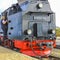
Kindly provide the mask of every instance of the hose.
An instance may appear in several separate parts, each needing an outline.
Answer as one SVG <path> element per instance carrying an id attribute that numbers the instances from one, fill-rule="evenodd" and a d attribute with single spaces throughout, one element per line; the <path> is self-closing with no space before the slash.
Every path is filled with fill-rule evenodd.
<path id="1" fill-rule="evenodd" d="M 32 44 L 33 38 L 30 39 L 31 45 L 32 46 L 30 46 L 33 52 L 36 56 L 37 57 L 41 59 L 41 56 L 35 52 L 35 51 Z"/>

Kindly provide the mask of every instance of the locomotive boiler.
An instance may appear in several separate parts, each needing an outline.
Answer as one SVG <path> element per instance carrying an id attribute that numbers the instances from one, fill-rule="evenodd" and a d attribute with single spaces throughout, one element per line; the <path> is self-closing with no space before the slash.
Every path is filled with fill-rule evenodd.
<path id="1" fill-rule="evenodd" d="M 51 52 L 53 47 L 56 47 L 56 38 L 55 33 L 56 35 L 55 30 L 56 26 L 55 21 L 55 13 L 51 10 L 48 0 L 28 0 L 24 1 L 24 2 L 20 4 L 16 3 L 18 4 L 14 4 L 3 12 L 2 11 L 1 16 L 3 16 L 7 17 L 8 21 L 9 21 L 8 26 L 8 40 L 5 42 L 7 43 L 6 46 L 19 49 L 20 52 L 24 54 L 26 54 L 30 56 L 49 56 Z M 0 26 L 0 39 L 2 44 L 4 45 L 5 41 L 4 43 L 3 36 L 3 32 Z"/>

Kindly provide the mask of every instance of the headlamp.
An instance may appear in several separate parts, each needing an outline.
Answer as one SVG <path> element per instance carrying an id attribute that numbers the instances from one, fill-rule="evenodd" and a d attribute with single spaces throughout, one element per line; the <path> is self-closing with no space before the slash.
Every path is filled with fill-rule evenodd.
<path id="1" fill-rule="evenodd" d="M 42 8 L 43 6 L 42 2 L 41 4 L 40 2 L 39 7 Z"/>
<path id="2" fill-rule="evenodd" d="M 41 4 L 40 2 L 37 6 L 38 9 L 42 8 L 43 6 L 42 2 Z"/>
<path id="3" fill-rule="evenodd" d="M 55 30 L 52 30 L 52 33 L 55 34 Z"/>
<path id="4" fill-rule="evenodd" d="M 28 29 L 27 32 L 28 35 L 32 34 L 32 30 L 30 29 Z"/>

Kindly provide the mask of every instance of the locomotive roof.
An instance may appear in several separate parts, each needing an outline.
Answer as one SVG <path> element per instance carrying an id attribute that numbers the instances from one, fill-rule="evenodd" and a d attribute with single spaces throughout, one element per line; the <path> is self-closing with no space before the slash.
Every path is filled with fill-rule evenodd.
<path id="1" fill-rule="evenodd" d="M 25 4 L 25 3 L 34 1 L 38 1 L 39 4 L 39 1 L 45 1 L 48 3 L 47 8 L 48 6 L 48 10 L 44 4 L 45 8 L 43 9 L 41 9 L 41 11 L 40 10 L 36 11 L 35 8 L 32 7 L 35 7 L 36 4 L 30 4 L 27 10 L 25 11 L 23 11 L 23 16 L 25 13 L 32 12 L 40 12 L 48 13 L 52 13 L 52 12 L 49 5 L 48 0 L 18 0 L 18 2 L 22 2 L 22 4 L 17 3 L 15 4 L 14 4 L 3 12 L 2 13 L 2 14 L 7 11 L 14 5 L 19 4 L 20 6 Z M 44 2 L 44 3 L 45 3 L 46 2 Z M 23 7 L 23 9 L 24 9 L 24 8 Z M 46 11 L 45 12 L 45 10 L 46 10 Z"/>

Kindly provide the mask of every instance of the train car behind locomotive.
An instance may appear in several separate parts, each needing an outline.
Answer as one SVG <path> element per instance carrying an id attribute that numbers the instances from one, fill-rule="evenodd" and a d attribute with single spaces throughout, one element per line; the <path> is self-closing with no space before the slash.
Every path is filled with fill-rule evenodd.
<path id="1" fill-rule="evenodd" d="M 33 56 L 37 56 L 35 55 L 40 56 L 46 56 L 50 55 L 51 51 L 52 51 L 52 47 L 56 47 L 56 43 L 55 39 L 56 41 L 55 30 L 56 26 L 55 25 L 55 13 L 53 12 L 52 11 L 49 4 L 48 0 L 28 0 L 26 1 L 21 4 L 15 4 L 13 5 L 2 13 L 2 17 L 3 15 L 7 17 L 9 22 L 8 27 L 8 41 L 7 39 L 8 44 L 10 47 L 14 47 L 20 49 L 20 53 L 21 52 L 28 55 Z M 2 32 L 1 29 L 0 32 Z"/>

